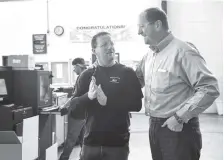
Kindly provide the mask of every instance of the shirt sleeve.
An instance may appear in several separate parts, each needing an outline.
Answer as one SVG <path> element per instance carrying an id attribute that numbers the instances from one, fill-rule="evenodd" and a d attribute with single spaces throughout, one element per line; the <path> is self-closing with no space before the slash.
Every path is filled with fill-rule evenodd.
<path id="1" fill-rule="evenodd" d="M 194 90 L 194 95 L 186 101 L 185 105 L 178 112 L 177 110 L 177 115 L 181 117 L 184 121 L 186 123 L 192 118 L 197 116 L 204 111 L 210 106 L 212 105 L 215 100 L 219 95 L 218 83 L 217 80 L 207 67 L 205 61 L 201 55 L 197 52 L 196 52 L 192 50 L 185 52 L 185 53 L 182 59 L 181 66 L 182 71 L 184 74 L 183 78 L 186 83 Z"/>
<path id="2" fill-rule="evenodd" d="M 125 91 L 123 95 L 123 96 L 118 98 L 116 95 L 112 97 L 108 98 L 106 106 L 111 108 L 121 110 L 130 112 L 131 111 L 140 111 L 142 107 L 142 100 L 143 96 L 140 83 L 133 69 L 129 68 L 128 68 L 125 74 L 126 75 L 125 78 L 127 83 L 125 83 Z"/>
<path id="3" fill-rule="evenodd" d="M 73 94 L 71 95 L 75 96 L 77 93 L 76 94 L 77 86 L 79 84 L 77 84 L 79 80 L 80 76 L 81 75 L 79 75 L 76 80 L 75 84 L 73 88 Z M 80 83 L 80 82 L 79 81 L 79 83 Z"/>
<path id="4" fill-rule="evenodd" d="M 70 105 L 71 110 L 74 110 L 76 108 L 84 108 L 84 106 L 88 106 L 91 102 L 91 101 L 88 97 L 88 90 L 90 81 L 92 74 L 92 69 L 88 70 L 87 70 L 82 73 L 79 77 L 76 82 L 75 89 L 75 91 L 72 99 Z"/>
<path id="5" fill-rule="evenodd" d="M 144 76 L 144 72 L 145 60 L 146 56 L 144 56 L 137 66 L 136 71 L 135 71 L 137 76 L 142 88 L 145 86 Z"/>

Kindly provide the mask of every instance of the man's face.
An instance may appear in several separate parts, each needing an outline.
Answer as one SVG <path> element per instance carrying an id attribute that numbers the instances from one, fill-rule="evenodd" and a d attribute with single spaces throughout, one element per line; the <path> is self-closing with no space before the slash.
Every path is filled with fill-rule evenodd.
<path id="1" fill-rule="evenodd" d="M 157 31 L 156 26 L 154 22 L 148 22 L 146 18 L 146 14 L 144 13 L 143 13 L 139 16 L 138 29 L 138 34 L 143 36 L 144 38 L 145 44 L 154 45 L 156 44 L 156 39 L 155 39 L 157 35 Z"/>
<path id="2" fill-rule="evenodd" d="M 78 75 L 80 75 L 82 71 L 83 70 L 81 65 L 79 64 L 77 64 L 73 66 L 73 71 Z"/>
<path id="3" fill-rule="evenodd" d="M 115 53 L 114 44 L 112 40 L 111 39 L 110 35 L 105 35 L 98 37 L 96 41 L 97 42 L 97 46 L 94 50 L 93 48 L 93 52 L 96 56 L 100 64 L 105 65 L 105 66 L 109 64 L 113 61 L 115 57 Z"/>

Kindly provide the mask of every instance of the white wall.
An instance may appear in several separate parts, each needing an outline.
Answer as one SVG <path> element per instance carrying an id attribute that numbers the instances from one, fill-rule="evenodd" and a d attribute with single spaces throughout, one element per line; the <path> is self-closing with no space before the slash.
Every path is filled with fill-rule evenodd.
<path id="1" fill-rule="evenodd" d="M 142 37 L 137 35 L 137 17 L 142 10 L 151 6 L 160 6 L 161 0 L 137 0 L 133 1 L 125 0 L 114 0 L 113 2 L 104 0 L 84 0 L 80 1 L 68 0 L 65 1 L 61 0 L 49 0 L 49 26 L 50 32 L 48 35 L 48 53 L 45 55 L 35 55 L 36 62 L 57 61 L 68 61 L 68 59 L 80 56 L 90 61 L 91 53 L 91 48 L 89 43 L 71 43 L 69 39 L 69 34 L 71 30 L 77 26 L 84 25 L 129 25 L 134 28 L 133 32 L 134 40 L 129 42 L 117 42 L 115 45 L 116 51 L 120 53 L 121 60 L 140 60 L 141 58 L 146 52 L 148 48 L 144 44 Z M 0 43 L 4 46 L 0 48 L 0 54 L 32 54 L 32 34 L 47 34 L 47 0 L 29 0 L 31 1 L 9 2 L 4 2 L 0 3 Z M 65 30 L 65 34 L 60 37 L 56 36 L 53 32 L 55 26 L 62 25 Z M 0 63 L 1 65 L 1 58 Z"/>
<path id="2" fill-rule="evenodd" d="M 32 34 L 45 33 L 47 28 L 46 22 L 47 22 L 45 1 L 43 0 L 37 0 L 35 1 L 27 1 L 21 2 L 23 1 L 17 2 L 0 2 L 0 47 L 0 55 L 23 54 L 32 54 Z M 0 57 L 0 66 L 2 63 L 2 61 Z"/>
<path id="3" fill-rule="evenodd" d="M 223 38 L 222 40 L 223 32 L 223 1 L 206 0 L 208 1 L 195 1 L 191 2 L 181 1 L 168 1 L 168 15 L 171 29 L 175 36 L 183 40 L 191 42 L 195 44 L 205 59 L 209 68 L 215 75 L 218 78 L 221 94 L 216 104 L 221 105 L 219 109 L 223 108 L 222 104 L 223 98 Z M 213 106 L 213 112 L 215 109 Z"/>

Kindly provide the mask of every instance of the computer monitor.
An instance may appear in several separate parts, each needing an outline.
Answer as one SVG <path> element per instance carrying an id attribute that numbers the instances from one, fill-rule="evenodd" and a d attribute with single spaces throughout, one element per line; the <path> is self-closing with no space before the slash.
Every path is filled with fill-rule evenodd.
<path id="1" fill-rule="evenodd" d="M 6 96 L 7 94 L 7 90 L 6 86 L 5 79 L 0 79 L 0 98 L 2 96 Z"/>
<path id="2" fill-rule="evenodd" d="M 47 107 L 45 106 L 51 104 L 50 100 L 51 101 L 52 101 L 51 97 L 52 95 L 52 91 L 50 89 L 51 79 L 50 79 L 48 74 L 40 74 L 39 77 L 40 78 L 39 85 L 39 94 L 40 92 L 39 98 L 40 96 L 39 101 L 39 106 L 40 108 L 45 107 Z"/>

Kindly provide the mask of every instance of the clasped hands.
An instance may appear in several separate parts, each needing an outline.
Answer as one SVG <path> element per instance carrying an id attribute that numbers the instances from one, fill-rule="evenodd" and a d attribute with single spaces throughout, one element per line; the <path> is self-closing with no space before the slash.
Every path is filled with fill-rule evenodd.
<path id="1" fill-rule="evenodd" d="M 88 97 L 91 101 L 92 100 L 96 98 L 97 98 L 98 101 L 100 105 L 105 106 L 107 102 L 107 98 L 103 91 L 101 87 L 101 85 L 96 86 L 98 85 L 96 85 L 96 80 L 94 76 L 92 76 L 92 79 L 89 86 Z"/>

